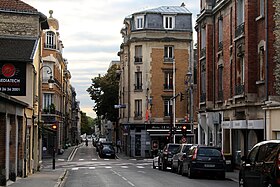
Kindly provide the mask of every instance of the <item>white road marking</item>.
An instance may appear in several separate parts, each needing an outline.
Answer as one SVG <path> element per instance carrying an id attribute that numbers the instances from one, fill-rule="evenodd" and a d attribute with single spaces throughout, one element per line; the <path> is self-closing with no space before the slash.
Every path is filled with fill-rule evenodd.
<path id="1" fill-rule="evenodd" d="M 58 159 L 58 161 L 65 161 L 65 159 Z"/>
<path id="2" fill-rule="evenodd" d="M 73 171 L 76 170 L 80 169 L 78 168 L 72 168 Z"/>
<path id="3" fill-rule="evenodd" d="M 98 159 L 91 159 L 95 161 Z"/>
<path id="4" fill-rule="evenodd" d="M 95 167 L 89 167 L 90 170 L 95 169 Z"/>
<path id="5" fill-rule="evenodd" d="M 137 168 L 142 169 L 146 167 L 141 166 L 137 166 Z"/>
<path id="6" fill-rule="evenodd" d="M 127 181 L 131 186 L 135 186 L 132 182 L 128 181 Z"/>
<path id="7" fill-rule="evenodd" d="M 79 159 L 79 161 L 83 161 L 85 159 Z"/>
<path id="8" fill-rule="evenodd" d="M 124 177 L 121 178 L 126 181 L 128 180 Z"/>
<path id="9" fill-rule="evenodd" d="M 108 161 L 110 159 L 104 159 L 104 161 Z"/>
<path id="10" fill-rule="evenodd" d="M 128 166 L 121 166 L 121 168 L 128 168 Z"/>
<path id="11" fill-rule="evenodd" d="M 107 169 L 111 169 L 113 167 L 109 166 L 104 167 Z"/>

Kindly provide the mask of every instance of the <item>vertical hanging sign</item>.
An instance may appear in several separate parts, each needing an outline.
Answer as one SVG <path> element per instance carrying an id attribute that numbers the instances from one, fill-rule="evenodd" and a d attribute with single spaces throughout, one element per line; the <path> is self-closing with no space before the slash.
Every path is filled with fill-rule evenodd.
<path id="1" fill-rule="evenodd" d="M 26 94 L 26 64 L 24 63 L 10 62 L 0 62 L 0 92 L 2 92 L 9 95 L 16 96 L 25 96 Z"/>

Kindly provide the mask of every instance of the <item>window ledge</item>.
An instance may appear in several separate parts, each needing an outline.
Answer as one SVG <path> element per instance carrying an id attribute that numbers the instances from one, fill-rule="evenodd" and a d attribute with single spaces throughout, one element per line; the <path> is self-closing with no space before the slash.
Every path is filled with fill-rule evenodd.
<path id="1" fill-rule="evenodd" d="M 256 80 L 256 85 L 266 84 L 265 83 L 265 81 L 263 80 L 258 80 L 257 82 Z"/>
<path id="2" fill-rule="evenodd" d="M 260 15 L 254 20 L 256 21 L 260 21 L 258 20 L 264 19 L 264 15 Z"/>

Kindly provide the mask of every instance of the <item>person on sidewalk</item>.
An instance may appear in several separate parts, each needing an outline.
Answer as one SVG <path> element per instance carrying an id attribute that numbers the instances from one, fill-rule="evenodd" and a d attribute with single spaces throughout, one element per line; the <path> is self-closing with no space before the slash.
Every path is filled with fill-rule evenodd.
<path id="1" fill-rule="evenodd" d="M 117 150 L 117 154 L 120 150 L 121 153 L 121 142 L 119 138 L 117 141 L 117 146 L 116 144 Z"/>

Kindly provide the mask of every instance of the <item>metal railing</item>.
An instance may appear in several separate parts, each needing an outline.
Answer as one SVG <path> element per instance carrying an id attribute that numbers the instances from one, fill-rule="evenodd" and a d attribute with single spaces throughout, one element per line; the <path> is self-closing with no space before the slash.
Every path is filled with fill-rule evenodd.
<path id="1" fill-rule="evenodd" d="M 238 37 L 245 33 L 245 26 L 244 22 L 242 23 L 236 27 L 235 33 L 235 37 Z"/>

